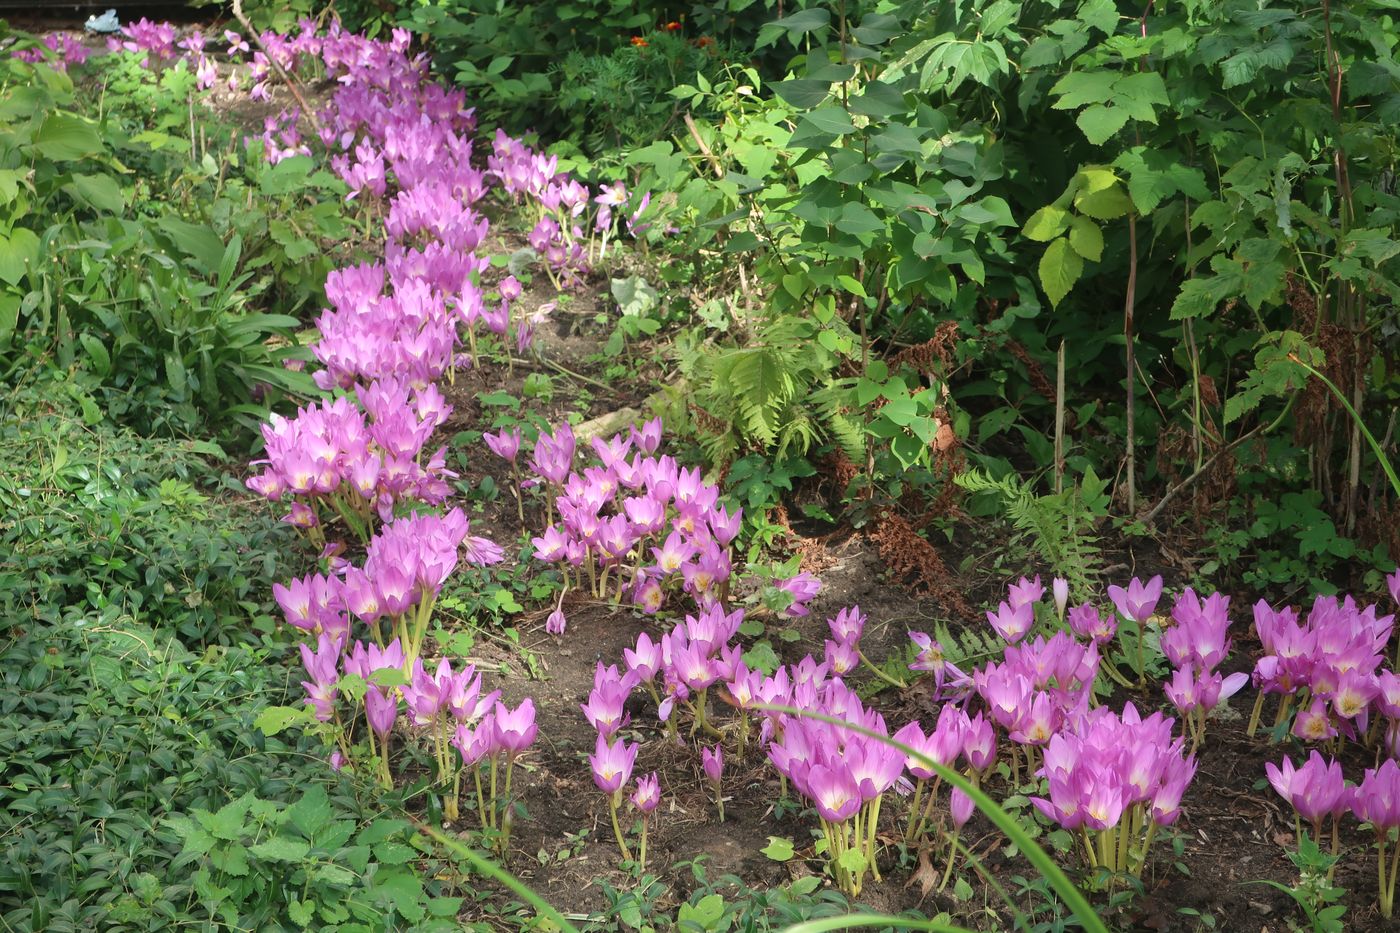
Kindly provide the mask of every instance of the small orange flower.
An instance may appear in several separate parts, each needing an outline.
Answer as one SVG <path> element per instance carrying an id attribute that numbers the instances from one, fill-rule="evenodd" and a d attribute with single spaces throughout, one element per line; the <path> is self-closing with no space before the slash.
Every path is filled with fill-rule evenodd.
<path id="1" fill-rule="evenodd" d="M 633 36 L 630 41 L 632 46 L 637 47 L 647 47 L 649 44 L 645 38 L 640 36 Z"/>
<path id="2" fill-rule="evenodd" d="M 697 47 L 704 48 L 714 45 L 714 39 L 707 36 L 702 36 L 697 41 Z"/>
<path id="3" fill-rule="evenodd" d="M 682 24 L 676 21 L 673 21 L 666 23 L 665 28 L 667 31 L 674 32 L 682 30 Z"/>

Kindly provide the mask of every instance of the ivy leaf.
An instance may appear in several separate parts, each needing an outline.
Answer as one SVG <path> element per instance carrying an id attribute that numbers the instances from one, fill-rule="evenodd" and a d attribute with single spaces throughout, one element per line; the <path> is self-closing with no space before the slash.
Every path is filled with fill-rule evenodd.
<path id="1" fill-rule="evenodd" d="M 1100 261 L 1104 244 L 1104 240 L 1101 228 L 1089 218 L 1077 215 L 1070 224 L 1069 241 L 1075 252 L 1084 258 L 1096 262 Z"/>
<path id="2" fill-rule="evenodd" d="M 1058 306 L 1080 277 L 1083 270 L 1083 259 L 1072 249 L 1068 239 L 1063 236 L 1052 241 L 1040 261 L 1038 269 L 1041 285 L 1054 306 Z"/>
<path id="3" fill-rule="evenodd" d="M 1076 119 L 1076 123 L 1091 144 L 1101 145 L 1123 128 L 1129 118 L 1128 110 L 1119 106 L 1109 107 L 1102 104 L 1094 104 L 1084 109 Z"/>

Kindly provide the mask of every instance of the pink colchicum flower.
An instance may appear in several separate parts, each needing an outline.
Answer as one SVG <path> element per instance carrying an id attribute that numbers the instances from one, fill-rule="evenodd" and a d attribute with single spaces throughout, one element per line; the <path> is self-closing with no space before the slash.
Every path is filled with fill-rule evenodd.
<path id="1" fill-rule="evenodd" d="M 1136 577 L 1131 580 L 1127 589 L 1114 585 L 1108 586 L 1108 594 L 1118 611 L 1125 617 L 1133 620 L 1140 624 L 1145 623 L 1153 614 L 1162 593 L 1163 585 L 1162 577 L 1158 574 L 1145 584 Z"/>
<path id="2" fill-rule="evenodd" d="M 639 747 L 619 739 L 611 744 L 604 735 L 599 734 L 596 741 L 594 753 L 588 757 L 594 781 L 599 790 L 608 795 L 617 795 L 630 779 Z"/>

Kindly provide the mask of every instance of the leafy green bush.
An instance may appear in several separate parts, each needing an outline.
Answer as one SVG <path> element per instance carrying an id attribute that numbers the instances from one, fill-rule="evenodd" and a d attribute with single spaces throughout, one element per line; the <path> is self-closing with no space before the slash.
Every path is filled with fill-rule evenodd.
<path id="1" fill-rule="evenodd" d="M 81 115 L 71 79 L 44 66 L 7 59 L 0 63 L 6 82 L 19 85 L 0 111 L 0 289 L 0 367 L 30 356 L 52 357 L 63 368 L 79 364 L 99 380 L 92 390 L 113 418 L 147 432 L 183 433 L 205 424 L 252 427 L 276 395 L 309 391 L 309 379 L 283 365 L 306 357 L 293 338 L 297 318 L 260 311 L 271 303 L 292 311 L 318 293 L 331 257 L 318 247 L 322 239 L 345 232 L 340 216 L 343 187 L 302 159 L 270 167 L 254 152 L 242 161 L 230 133 L 218 160 L 188 139 L 123 118 L 124 106 L 110 107 L 100 122 Z M 170 91 L 166 79 L 126 74 L 136 66 L 117 55 L 107 81 Z M 147 111 L 130 87 L 114 97 L 157 127 L 169 122 Z M 178 106 L 187 121 L 188 97 Z"/>
<path id="2" fill-rule="evenodd" d="M 147 440 L 105 422 L 99 406 L 76 379 L 42 379 L 16 390 L 0 410 L 0 457 L 9 467 L 0 477 L 0 611 L 6 618 L 56 621 L 68 607 L 135 618 L 163 628 L 192 644 L 246 642 L 274 629 L 268 609 L 271 585 L 295 568 L 286 566 L 293 535 L 238 484 L 212 465 L 225 457 L 210 441 Z"/>
<path id="3" fill-rule="evenodd" d="M 1351 6 L 1198 2 L 1131 10 L 1109 1 L 907 5 L 868 15 L 832 4 L 799 10 L 765 28 L 757 44 L 792 50 L 785 81 L 772 82 L 759 69 L 730 69 L 719 81 L 702 74 L 673 92 L 698 117 L 696 132 L 657 142 L 624 157 L 664 214 L 676 252 L 712 251 L 705 274 L 724 278 L 729 313 L 703 315 L 714 332 L 692 342 L 707 359 L 687 361 L 700 393 L 720 403 L 712 450 L 779 449 L 794 439 L 849 448 L 854 437 L 831 413 L 871 424 L 875 415 L 854 390 L 853 372 L 878 383 L 919 373 L 924 386 L 950 392 L 928 415 L 954 427 L 963 449 L 997 474 L 1053 467 L 1054 367 L 1062 343 L 1069 374 L 1067 465 L 1118 477 L 1114 498 L 1137 518 L 1150 510 L 1139 488 L 1155 491 L 1233 468 L 1238 445 L 1253 436 L 1292 428 L 1299 441 L 1292 461 L 1258 464 L 1277 493 L 1310 486 L 1341 536 L 1386 534 L 1363 503 L 1377 463 L 1343 409 L 1305 367 L 1324 370 L 1380 437 L 1400 394 L 1396 368 L 1400 243 L 1393 235 L 1400 205 L 1391 184 L 1397 150 L 1389 119 L 1400 98 L 1392 9 L 1380 2 Z M 889 437 L 866 438 L 897 472 L 914 462 L 910 429 L 900 452 Z M 771 338 L 819 328 L 828 359 L 800 341 Z M 767 398 L 789 431 L 785 438 L 753 408 Z M 761 372 L 726 365 L 744 352 L 765 354 Z"/>

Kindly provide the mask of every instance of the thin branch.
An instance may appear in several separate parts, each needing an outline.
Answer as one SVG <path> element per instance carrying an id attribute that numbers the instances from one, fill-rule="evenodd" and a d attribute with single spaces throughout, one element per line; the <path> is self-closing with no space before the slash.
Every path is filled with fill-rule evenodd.
<path id="1" fill-rule="evenodd" d="M 269 51 L 260 36 L 246 16 L 242 8 L 242 0 L 233 0 L 232 9 L 235 17 L 240 23 L 250 39 L 264 55 L 273 69 L 286 85 L 300 106 L 301 112 L 319 137 L 320 125 L 313 111 L 307 104 L 299 83 Z"/>

